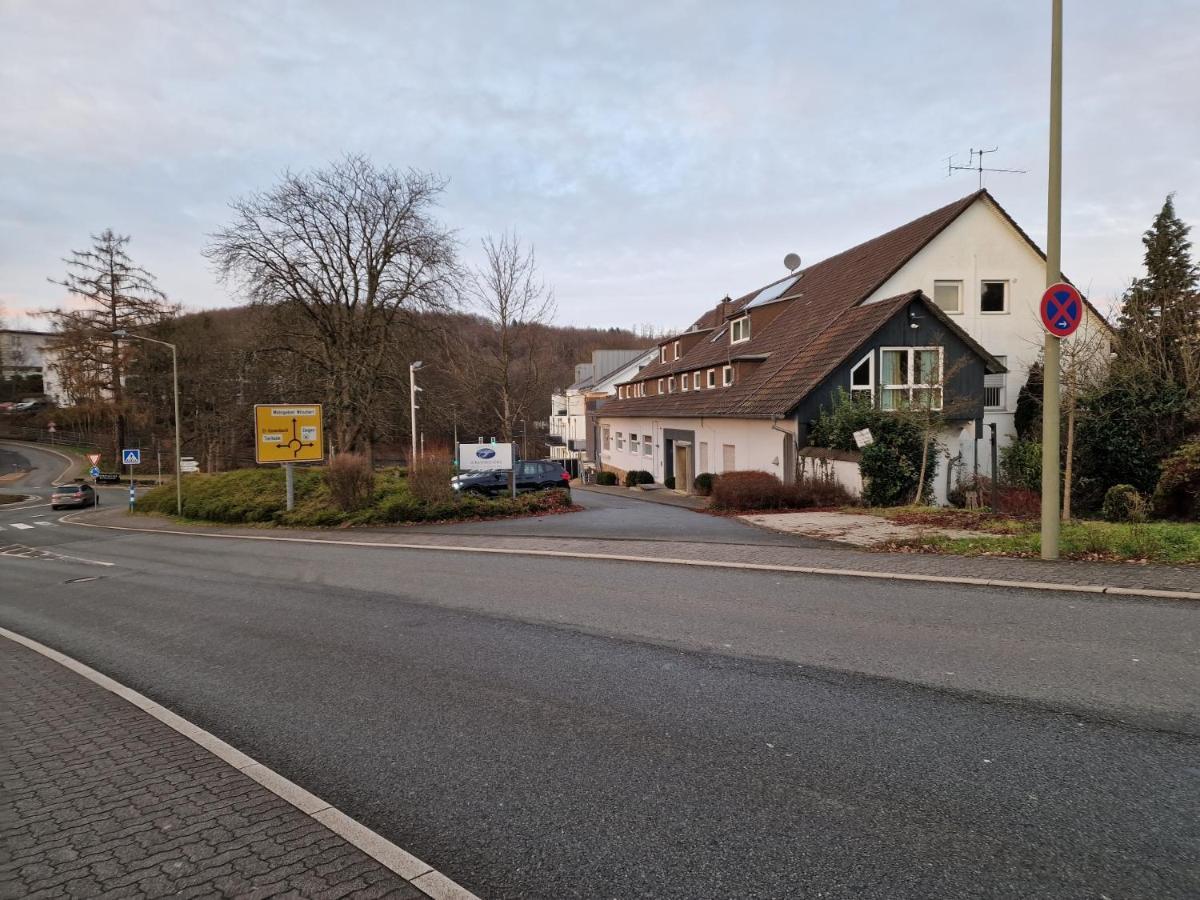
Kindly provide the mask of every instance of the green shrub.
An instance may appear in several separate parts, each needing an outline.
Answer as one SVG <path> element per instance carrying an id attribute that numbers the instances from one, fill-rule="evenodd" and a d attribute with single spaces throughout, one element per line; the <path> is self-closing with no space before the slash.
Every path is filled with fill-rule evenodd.
<path id="1" fill-rule="evenodd" d="M 632 487 L 643 484 L 652 484 L 654 480 L 653 474 L 645 470 L 631 470 L 625 473 L 624 482 L 625 487 Z"/>
<path id="2" fill-rule="evenodd" d="M 1039 441 L 1016 439 L 1009 445 L 1000 450 L 1000 470 L 1003 483 L 1013 487 L 1040 491 L 1041 481 L 1041 463 L 1042 445 Z"/>
<path id="3" fill-rule="evenodd" d="M 664 478 L 664 486 L 668 489 L 674 490 L 676 485 L 676 480 L 674 476 L 668 476 Z"/>
<path id="4" fill-rule="evenodd" d="M 618 481 L 617 476 L 614 472 L 604 471 L 596 473 L 595 480 L 596 485 L 609 486 L 616 486 Z"/>
<path id="5" fill-rule="evenodd" d="M 1151 503 L 1155 515 L 1168 518 L 1200 520 L 1200 440 L 1184 444 L 1163 462 L 1160 476 L 1154 491 Z"/>
<path id="6" fill-rule="evenodd" d="M 920 426 L 905 417 L 877 409 L 869 398 L 851 396 L 840 388 L 834 395 L 830 406 L 821 410 L 812 432 L 812 445 L 847 451 L 858 451 L 853 433 L 864 428 L 870 428 L 874 442 L 862 451 L 860 467 L 864 482 L 863 501 L 872 506 L 888 506 L 908 503 L 916 492 L 921 461 L 923 440 Z M 932 490 L 939 457 L 931 446 L 926 470 L 926 492 Z"/>
<path id="7" fill-rule="evenodd" d="M 1145 502 L 1141 495 L 1134 486 L 1127 484 L 1118 484 L 1112 486 L 1106 491 L 1101 509 L 1104 519 L 1110 522 L 1134 522 L 1143 521 L 1145 517 Z"/>
<path id="8" fill-rule="evenodd" d="M 710 496 L 713 491 L 715 476 L 711 473 L 706 472 L 698 474 L 694 481 L 693 486 L 696 493 L 701 496 Z"/>

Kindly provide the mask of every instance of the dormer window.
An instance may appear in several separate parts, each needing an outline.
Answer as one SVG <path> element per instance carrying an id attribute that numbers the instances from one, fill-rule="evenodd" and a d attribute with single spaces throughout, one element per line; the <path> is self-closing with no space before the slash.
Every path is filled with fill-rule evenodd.
<path id="1" fill-rule="evenodd" d="M 661 395 L 664 393 L 664 379 L 660 378 L 657 381 L 657 393 Z"/>
<path id="2" fill-rule="evenodd" d="M 749 340 L 751 335 L 751 323 L 748 315 L 732 321 L 730 329 L 731 343 L 734 344 L 744 342 Z"/>
<path id="3" fill-rule="evenodd" d="M 665 344 L 660 347 L 660 360 L 663 364 L 667 362 L 667 347 Z"/>
<path id="4" fill-rule="evenodd" d="M 681 357 L 681 341 L 674 341 L 674 359 L 677 360 Z"/>
<path id="5" fill-rule="evenodd" d="M 732 386 L 734 379 L 733 367 L 730 365 L 725 365 L 722 370 L 722 382 L 723 386 Z"/>

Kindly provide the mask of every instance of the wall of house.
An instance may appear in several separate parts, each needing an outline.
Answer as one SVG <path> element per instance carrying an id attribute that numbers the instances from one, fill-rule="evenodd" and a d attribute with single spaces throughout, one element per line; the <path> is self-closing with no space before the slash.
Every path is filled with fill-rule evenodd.
<path id="1" fill-rule="evenodd" d="M 599 448 L 600 460 L 605 469 L 622 472 L 638 469 L 651 471 L 660 483 L 665 475 L 665 431 L 694 433 L 693 449 L 696 473 L 708 472 L 719 474 L 725 470 L 723 446 L 734 446 L 733 470 L 763 470 L 784 478 L 784 440 L 795 439 L 772 429 L 770 421 L 761 419 L 693 418 L 630 418 L 605 416 L 602 411 L 597 415 L 602 434 L 604 426 L 610 429 L 609 449 Z M 636 457 L 631 451 L 629 437 L 632 432 L 642 437 L 651 435 L 651 453 L 647 456 L 644 451 L 644 440 L 638 440 L 641 447 Z M 784 421 L 776 424 L 794 434 L 794 423 Z M 618 449 L 616 435 L 619 431 L 623 437 L 623 448 Z"/>
<path id="2" fill-rule="evenodd" d="M 1019 390 L 1026 382 L 1030 365 L 1039 359 L 1044 333 L 1039 314 L 1039 304 L 1045 285 L 1045 261 L 988 201 L 976 202 L 873 293 L 867 302 L 885 299 L 918 288 L 933 298 L 935 280 L 959 280 L 963 281 L 962 312 L 948 315 L 965 331 L 993 355 L 1001 357 L 1009 371 L 1004 380 L 1003 406 L 986 410 L 984 422 L 997 424 L 1001 447 L 1009 444 L 1016 433 L 1012 422 Z M 1008 307 L 1005 313 L 982 313 L 979 306 L 982 280 L 1008 280 Z M 1089 310 L 1080 334 L 1080 340 L 1108 336 L 1104 324 Z"/>

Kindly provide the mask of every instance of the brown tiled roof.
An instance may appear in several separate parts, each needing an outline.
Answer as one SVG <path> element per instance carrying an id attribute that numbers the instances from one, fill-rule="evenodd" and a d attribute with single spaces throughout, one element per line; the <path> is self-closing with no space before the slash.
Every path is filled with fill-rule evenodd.
<path id="1" fill-rule="evenodd" d="M 636 381 L 654 379 L 671 374 L 724 366 L 731 358 L 764 353 L 767 359 L 731 387 L 611 401 L 604 406 L 605 415 L 670 416 L 772 417 L 784 415 L 833 368 L 906 303 L 922 294 L 913 291 L 867 306 L 858 305 L 987 191 L 979 191 L 875 238 L 804 269 L 799 280 L 782 295 L 791 300 L 770 324 L 753 335 L 750 341 L 731 346 L 722 327 L 696 345 L 680 359 L 653 363 L 641 371 Z M 762 291 L 762 287 L 731 303 L 731 312 L 740 312 Z"/>

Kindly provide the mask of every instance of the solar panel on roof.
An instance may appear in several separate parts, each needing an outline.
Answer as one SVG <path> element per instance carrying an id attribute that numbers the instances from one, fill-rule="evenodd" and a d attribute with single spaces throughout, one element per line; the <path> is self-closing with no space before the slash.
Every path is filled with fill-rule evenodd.
<path id="1" fill-rule="evenodd" d="M 768 303 L 779 298 L 792 286 L 796 283 L 800 276 L 798 275 L 792 278 L 784 280 L 768 287 L 759 292 L 746 308 L 750 308 Z"/>

